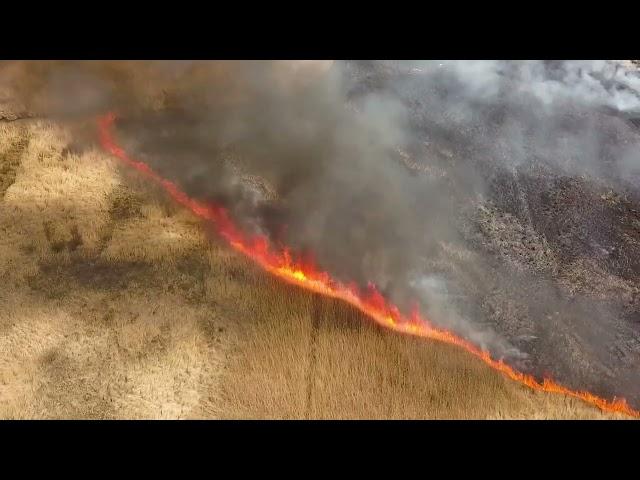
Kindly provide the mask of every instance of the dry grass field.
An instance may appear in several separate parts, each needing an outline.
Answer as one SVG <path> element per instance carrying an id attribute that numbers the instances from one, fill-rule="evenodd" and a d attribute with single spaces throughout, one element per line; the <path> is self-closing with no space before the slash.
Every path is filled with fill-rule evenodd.
<path id="1" fill-rule="evenodd" d="M 202 224 L 96 148 L 80 151 L 71 147 L 70 133 L 57 125 L 34 119 L 0 123 L 0 418 L 586 418 L 609 418 L 590 406 L 561 396 L 535 393 L 508 380 L 459 349 L 382 330 L 349 306 L 282 284 L 222 245 Z"/>

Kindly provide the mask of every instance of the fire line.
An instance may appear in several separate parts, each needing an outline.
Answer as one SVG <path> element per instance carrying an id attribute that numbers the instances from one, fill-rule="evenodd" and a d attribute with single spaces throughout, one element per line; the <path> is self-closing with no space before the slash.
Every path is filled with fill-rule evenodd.
<path id="1" fill-rule="evenodd" d="M 335 280 L 326 272 L 319 270 L 313 263 L 294 260 L 286 247 L 275 251 L 265 236 L 250 237 L 241 232 L 229 216 L 227 210 L 221 206 L 192 199 L 174 183 L 162 177 L 144 162 L 133 159 L 116 143 L 112 133 L 112 128 L 116 118 L 115 114 L 109 113 L 98 119 L 100 142 L 105 150 L 163 188 L 172 199 L 199 217 L 210 222 L 233 249 L 243 254 L 268 272 L 289 283 L 326 296 L 342 300 L 356 308 L 380 325 L 394 331 L 454 345 L 462 348 L 505 376 L 537 391 L 557 393 L 582 400 L 606 412 L 620 413 L 640 419 L 640 410 L 633 409 L 624 398 L 605 399 L 586 391 L 572 390 L 549 378 L 538 381 L 531 375 L 520 372 L 500 360 L 493 359 L 488 352 L 447 330 L 433 325 L 415 309 L 410 315 L 403 315 L 396 306 L 387 301 L 371 283 L 363 293 L 355 284 L 345 284 Z"/>

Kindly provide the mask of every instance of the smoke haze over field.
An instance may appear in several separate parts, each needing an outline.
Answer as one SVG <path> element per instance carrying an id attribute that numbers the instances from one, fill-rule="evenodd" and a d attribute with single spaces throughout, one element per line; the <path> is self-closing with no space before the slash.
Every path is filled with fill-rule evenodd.
<path id="1" fill-rule="evenodd" d="M 469 229 L 460 223 L 491 195 L 492 182 L 501 175 L 513 175 L 515 214 L 530 218 L 524 228 L 536 229 L 518 182 L 519 170 L 532 165 L 561 175 L 596 175 L 615 185 L 626 186 L 640 165 L 637 134 L 626 120 L 640 110 L 640 76 L 614 61 L 465 61 L 337 62 L 330 64 L 275 62 L 8 62 L 0 66 L 0 85 L 28 109 L 64 119 L 85 118 L 113 109 L 120 117 L 119 132 L 125 146 L 196 197 L 222 201 L 245 226 L 268 234 L 274 242 L 283 242 L 299 250 L 313 252 L 318 264 L 340 279 L 376 283 L 383 293 L 406 310 L 415 299 L 435 322 L 457 330 L 473 340 L 505 354 L 509 347 L 503 335 L 478 321 L 454 300 L 466 293 L 439 273 L 429 272 L 430 265 L 452 244 L 466 261 L 461 278 L 475 279 L 496 262 L 482 253 L 467 253 Z M 266 201 L 263 191 L 239 180 L 241 174 L 230 159 L 238 159 L 243 171 L 265 180 L 278 197 L 276 202 Z M 407 159 L 420 167 L 407 169 Z"/>

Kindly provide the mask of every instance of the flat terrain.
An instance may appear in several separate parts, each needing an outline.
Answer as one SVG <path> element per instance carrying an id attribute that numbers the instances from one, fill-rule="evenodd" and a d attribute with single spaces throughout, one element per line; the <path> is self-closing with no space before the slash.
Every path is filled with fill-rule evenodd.
<path id="1" fill-rule="evenodd" d="M 457 348 L 386 332 L 346 305 L 280 283 L 223 246 L 202 224 L 96 148 L 76 149 L 68 131 L 57 125 L 33 119 L 0 123 L 0 391 L 0 418 L 606 418 L 598 410 L 564 396 L 536 393 L 510 381 Z"/>

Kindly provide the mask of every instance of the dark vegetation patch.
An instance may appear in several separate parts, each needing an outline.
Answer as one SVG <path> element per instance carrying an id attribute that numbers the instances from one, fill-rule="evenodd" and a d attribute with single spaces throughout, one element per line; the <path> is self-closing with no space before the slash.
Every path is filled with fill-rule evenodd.
<path id="1" fill-rule="evenodd" d="M 58 253 L 64 250 L 71 252 L 75 252 L 83 243 L 82 237 L 76 224 L 72 226 L 67 234 L 61 234 L 51 222 L 44 222 L 44 228 L 45 236 L 50 245 L 51 250 L 55 253 Z"/>
<path id="2" fill-rule="evenodd" d="M 142 198 L 138 194 L 123 186 L 117 186 L 111 194 L 109 214 L 112 221 L 117 221 L 126 220 L 132 218 L 141 217 Z"/>
<path id="3" fill-rule="evenodd" d="M 17 170 L 20 164 L 22 155 L 25 149 L 27 148 L 29 141 L 28 137 L 25 135 L 19 138 L 7 151 L 0 155 L 0 199 L 3 198 L 8 188 L 15 182 Z"/>
<path id="4" fill-rule="evenodd" d="M 133 288 L 154 286 L 158 284 L 158 280 L 151 265 L 141 262 L 116 262 L 97 259 L 87 259 L 73 256 L 71 262 L 57 261 L 49 261 L 41 263 L 39 273 L 28 278 L 28 284 L 32 290 L 39 292 L 52 299 L 65 297 L 80 289 L 89 289 L 99 291 L 115 291 Z"/>

